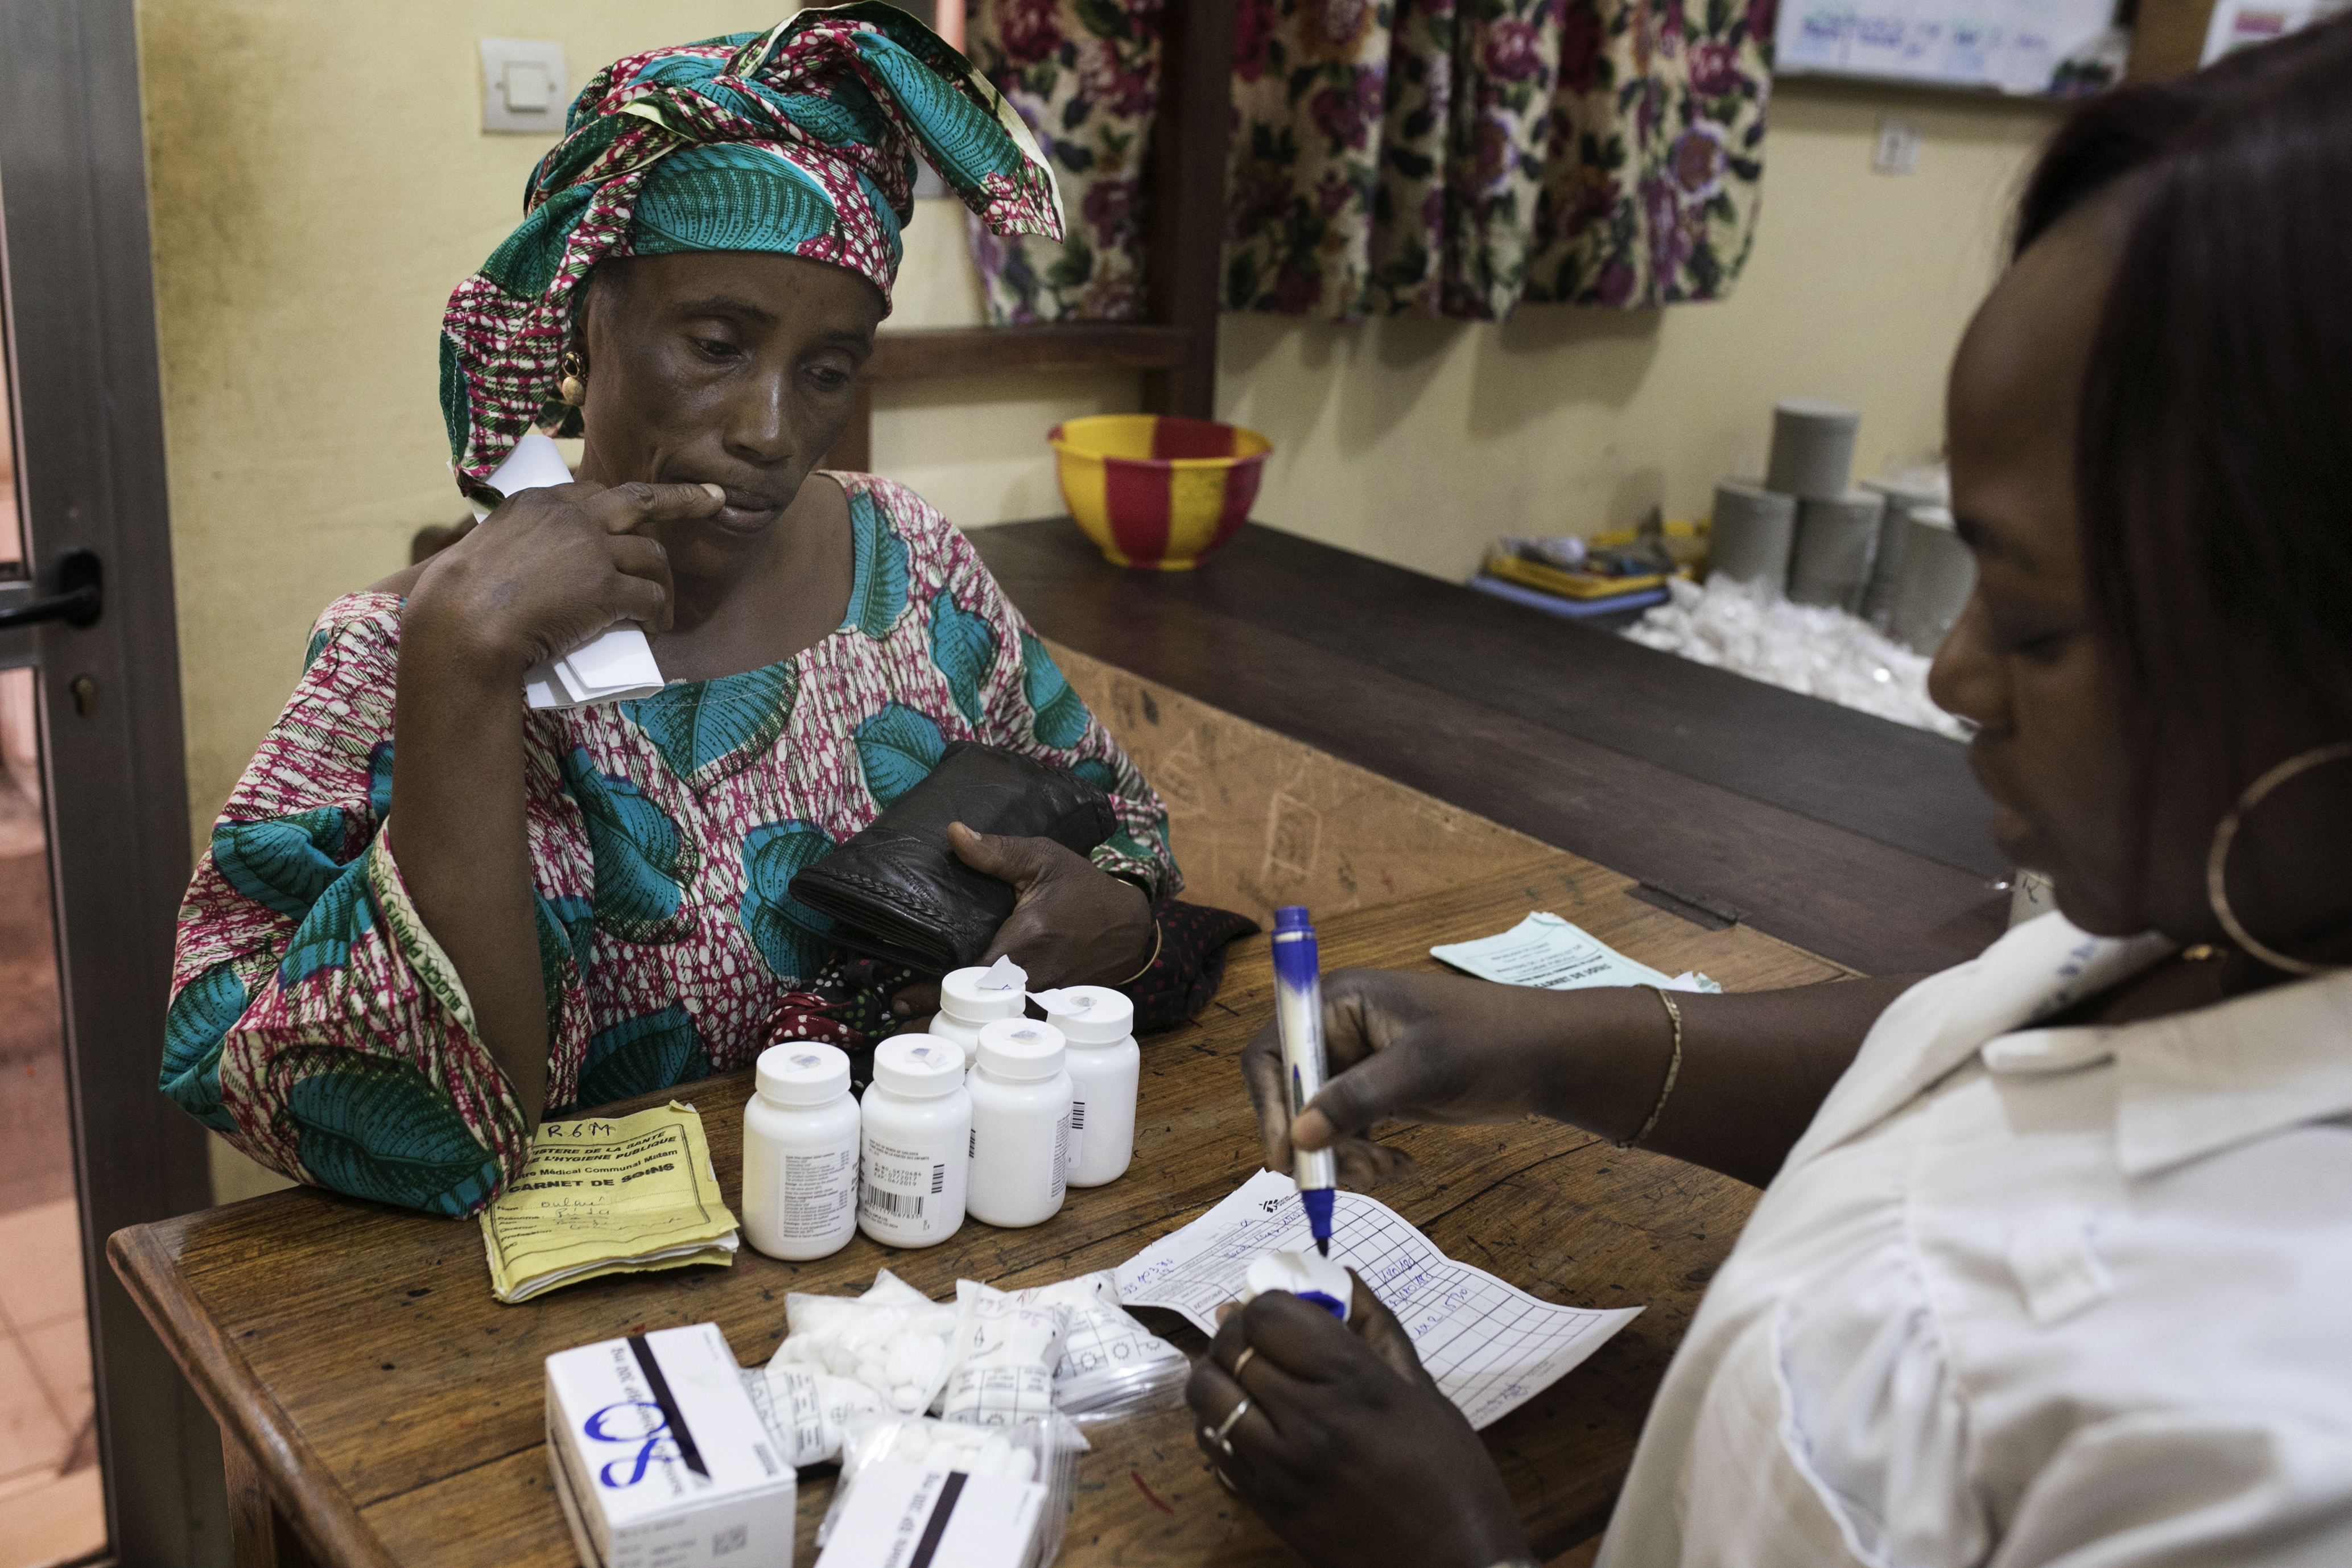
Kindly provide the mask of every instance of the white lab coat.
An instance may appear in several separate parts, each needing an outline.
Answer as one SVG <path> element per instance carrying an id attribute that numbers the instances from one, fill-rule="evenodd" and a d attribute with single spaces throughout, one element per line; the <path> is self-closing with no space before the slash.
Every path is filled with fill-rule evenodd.
<path id="1" fill-rule="evenodd" d="M 2191 1564 L 2352 1566 L 2352 972 L 2313 977 L 2189 1014 L 2106 1029 L 2032 1026 L 2172 952 L 2162 939 L 2095 940 L 2053 913 L 2019 927 L 1976 961 L 1923 981 L 1888 1008 L 1771 1185 L 1701 1307 L 1660 1391 L 1608 1534 L 1599 1568 L 2185 1568 Z"/>

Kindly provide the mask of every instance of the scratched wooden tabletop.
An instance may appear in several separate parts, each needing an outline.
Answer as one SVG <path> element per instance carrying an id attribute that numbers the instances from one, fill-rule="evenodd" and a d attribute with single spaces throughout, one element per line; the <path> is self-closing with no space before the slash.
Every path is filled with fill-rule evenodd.
<path id="1" fill-rule="evenodd" d="M 796 1266 L 742 1251 L 734 1266 L 595 1280 L 515 1307 L 492 1300 L 479 1229 L 313 1190 L 289 1191 L 115 1235 L 111 1261 L 222 1425 L 234 1491 L 241 1471 L 266 1521 L 240 1515 L 239 1561 L 562 1568 L 576 1558 L 550 1486 L 542 1425 L 541 1359 L 555 1351 L 648 1328 L 715 1321 L 744 1364 L 764 1363 L 783 1334 L 786 1291 L 858 1292 L 886 1265 L 933 1298 L 950 1297 L 958 1277 L 1025 1287 L 1117 1265 L 1222 1198 L 1255 1169 L 1261 1155 L 1234 1058 L 1271 1010 L 1271 971 L 1264 936 L 1235 944 L 1218 1001 L 1193 1025 L 1146 1039 L 1134 1164 L 1117 1184 L 1072 1193 L 1061 1214 L 1037 1227 L 1004 1231 L 970 1221 L 950 1242 L 923 1252 L 884 1248 L 861 1236 L 833 1258 Z M 1542 1558 L 1565 1551 L 1601 1529 L 1665 1362 L 1755 1197 L 1739 1183 L 1656 1155 L 1621 1152 L 1575 1128 L 1532 1122 L 1491 1129 L 1414 1129 L 1388 1135 L 1417 1157 L 1419 1175 L 1380 1194 L 1442 1248 L 1547 1299 L 1574 1306 L 1647 1310 L 1586 1363 L 1485 1433 Z M 1626 895 L 1629 879 L 1563 853 L 1517 869 L 1321 923 L 1324 963 L 1435 970 L 1427 948 L 1504 931 L 1535 909 L 1558 911 L 1629 955 L 1670 973 L 1697 967 L 1736 991 L 1809 984 L 1846 972 L 1744 927 L 1711 932 Z M 1180 1410 L 1098 1430 L 1080 1460 L 1063 1563 L 1137 1564 L 1291 1563 L 1289 1551 L 1207 1474 Z M 744 1071 L 677 1090 L 703 1112 L 719 1175 L 731 1203 L 738 1198 Z M 824 1469 L 803 1476 L 798 1563 L 814 1563 L 813 1531 L 833 1491 Z M 1150 1314 L 1154 1328 L 1197 1352 L 1202 1336 L 1171 1314 Z"/>

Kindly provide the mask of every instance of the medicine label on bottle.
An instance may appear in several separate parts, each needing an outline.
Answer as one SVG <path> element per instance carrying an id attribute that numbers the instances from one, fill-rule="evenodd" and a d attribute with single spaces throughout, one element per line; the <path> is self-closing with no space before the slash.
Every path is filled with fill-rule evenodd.
<path id="1" fill-rule="evenodd" d="M 947 1167 L 925 1152 L 886 1144 L 868 1136 L 865 1141 L 861 1206 L 871 1213 L 895 1219 L 920 1219 L 925 1215 L 927 1200 L 935 1200 L 945 1193 Z"/>
<path id="2" fill-rule="evenodd" d="M 858 1157 L 855 1147 L 810 1155 L 784 1154 L 780 1164 L 777 1232 L 784 1237 L 818 1237 L 827 1235 L 843 1224 L 843 1214 L 855 1204 L 857 1191 Z"/>

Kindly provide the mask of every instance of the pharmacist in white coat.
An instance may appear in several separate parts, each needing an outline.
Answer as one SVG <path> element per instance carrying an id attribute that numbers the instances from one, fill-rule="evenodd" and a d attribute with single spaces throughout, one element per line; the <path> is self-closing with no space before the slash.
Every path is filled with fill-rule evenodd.
<path id="1" fill-rule="evenodd" d="M 2053 873 L 2060 908 L 1952 971 L 1738 996 L 1532 990 L 1365 971 L 1332 976 L 1325 992 L 1337 1078 L 1294 1124 L 1274 1089 L 1270 1034 L 1246 1062 L 1273 1163 L 1287 1169 L 1290 1142 L 1336 1145 L 1357 1180 L 1404 1173 L 1365 1132 L 1381 1121 L 1503 1121 L 1538 1111 L 1769 1185 L 1663 1383 L 1602 1550 L 1602 1568 L 2188 1568 L 2188 1564 L 2352 1565 L 2352 16 L 2182 81 L 2097 99 L 2058 131 L 2023 199 L 2015 261 L 1972 323 L 1953 366 L 1948 416 L 1956 512 L 1981 566 L 1979 590 L 1936 664 L 1937 700 L 1979 725 L 1969 753 L 2016 862 Z M 1267 1296 L 1228 1316 L 1188 1392 L 1217 1474 L 1313 1562 L 1481 1568 L 1531 1560 L 1514 1510 L 1483 1444 L 1429 1383 L 1385 1313 L 1347 1328 L 1295 1300 Z"/>

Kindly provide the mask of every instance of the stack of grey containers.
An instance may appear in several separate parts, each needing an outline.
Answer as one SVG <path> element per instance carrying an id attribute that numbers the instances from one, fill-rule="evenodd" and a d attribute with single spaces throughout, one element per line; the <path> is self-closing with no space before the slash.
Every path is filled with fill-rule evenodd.
<path id="1" fill-rule="evenodd" d="M 1853 408 L 1811 399 L 1790 399 L 1776 404 L 1769 462 L 1763 485 L 1732 481 L 1718 485 L 1710 532 L 1711 574 L 1729 579 L 1766 582 L 1797 603 L 1836 607 L 1856 615 L 1922 653 L 1935 650 L 1974 586 L 1974 561 L 1958 538 L 1940 492 L 1886 481 L 1854 487 L 1851 478 L 1860 416 Z"/>

